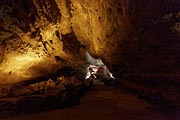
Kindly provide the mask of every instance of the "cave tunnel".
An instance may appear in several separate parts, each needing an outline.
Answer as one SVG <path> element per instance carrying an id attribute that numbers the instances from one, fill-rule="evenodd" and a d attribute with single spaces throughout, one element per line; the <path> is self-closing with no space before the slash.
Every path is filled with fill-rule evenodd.
<path id="1" fill-rule="evenodd" d="M 180 120 L 180 22 L 180 0 L 0 0 L 0 119 L 9 120 L 30 120 L 34 119 L 53 120 L 146 120 Z"/>

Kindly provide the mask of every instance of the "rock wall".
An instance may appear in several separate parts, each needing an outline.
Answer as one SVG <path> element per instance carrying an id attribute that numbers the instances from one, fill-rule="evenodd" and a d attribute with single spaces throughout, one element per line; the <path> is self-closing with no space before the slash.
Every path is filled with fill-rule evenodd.
<path id="1" fill-rule="evenodd" d="M 98 0 L 90 1 L 72 0 L 71 9 L 72 7 L 72 25 L 73 29 L 79 40 L 81 40 L 84 44 L 88 45 L 90 52 L 95 56 L 100 56 L 109 66 L 112 70 L 116 71 L 116 65 L 119 69 L 118 65 L 126 66 L 127 71 L 136 74 L 148 73 L 153 74 L 159 74 L 163 73 L 167 74 L 173 74 L 179 71 L 179 43 L 179 13 L 180 9 L 179 5 L 179 1 L 156 1 L 150 0 L 146 1 L 129 1 L 123 0 L 119 1 L 113 0 L 115 1 L 108 0 L 104 1 Z"/>
<path id="2" fill-rule="evenodd" d="M 159 90 L 159 85 L 165 89 L 171 86 L 177 94 L 180 89 L 176 86 L 179 85 L 180 63 L 179 65 L 180 55 L 180 44 L 179 40 L 180 36 L 180 2 L 177 0 L 160 0 L 156 1 L 152 0 L 130 0 L 68 0 L 19 0 L 18 2 L 14 0 L 1 0 L 0 7 L 0 39 L 1 57 L 0 56 L 1 65 L 0 70 L 3 81 L 6 81 L 7 76 L 20 75 L 32 76 L 41 75 L 50 71 L 55 71 L 65 65 L 73 66 L 77 66 L 84 62 L 83 54 L 86 48 L 94 57 L 100 57 L 103 61 L 110 69 L 115 76 L 115 77 L 125 79 L 128 83 L 128 87 L 136 88 L 147 87 L 149 83 L 153 83 L 154 88 L 149 88 L 144 91 L 149 91 L 154 89 L 163 93 L 163 89 Z M 131 87 L 132 84 L 140 85 L 142 87 Z"/>
<path id="3" fill-rule="evenodd" d="M 41 0 L 29 0 L 16 2 L 12 0 L 7 1 L 2 1 L 1 6 L 1 50 L 1 61 L 9 58 L 4 58 L 10 54 L 16 52 L 29 55 L 32 51 L 35 56 L 47 56 L 54 59 L 54 56 L 58 56 L 62 59 L 71 63 L 75 53 L 80 55 L 81 47 L 83 46 L 95 57 L 100 57 L 109 67 L 116 76 L 121 76 L 121 74 L 126 68 L 126 72 L 133 74 L 156 74 L 160 75 L 167 74 L 171 75 L 176 73 L 176 76 L 179 72 L 179 50 L 180 45 L 178 40 L 179 36 L 179 5 L 179 1 L 170 1 L 168 0 L 155 2 L 151 0 L 145 1 L 147 2 L 141 1 L 113 0 L 115 1 L 107 0 L 104 1 L 100 0 L 95 0 L 89 1 L 85 0 L 59 0 L 42 2 Z M 80 61 L 79 58 L 76 62 Z"/>
<path id="4" fill-rule="evenodd" d="M 131 28 L 129 25 L 129 22 L 128 17 L 126 13 L 127 2 L 125 1 L 113 0 L 115 1 L 108 0 L 104 1 L 100 0 L 85 1 L 79 0 L 72 0 L 72 26 L 79 40 L 80 40 L 89 47 L 88 48 L 88 49 L 93 56 L 97 57 L 101 57 L 105 63 L 109 65 L 110 68 L 113 63 L 114 63 L 118 64 L 121 58 L 121 49 L 119 46 L 121 43 L 122 39 L 127 36 L 128 32 Z"/>
<path id="5" fill-rule="evenodd" d="M 0 71 L 1 75 L 0 76 L 2 83 L 17 82 L 23 80 L 29 79 L 47 74 L 52 73 L 61 68 L 65 65 L 73 66 L 77 66 L 82 60 L 81 55 L 78 55 L 80 52 L 81 43 L 77 39 L 70 25 L 70 12 L 66 5 L 66 0 L 57 1 L 25 0 L 16 1 L 12 0 L 2 1 L 0 5 L 0 19 L 1 23 L 0 40 Z"/>
<path id="6" fill-rule="evenodd" d="M 120 86 L 128 89 L 134 91 L 144 98 L 159 106 L 164 106 L 168 109 L 174 106 L 179 106 L 179 102 L 180 97 L 178 94 L 179 90 L 180 72 L 179 59 L 180 61 L 180 41 L 179 43 L 180 35 L 179 27 L 180 17 L 180 2 L 176 0 L 157 1 L 151 0 L 145 1 L 141 0 L 137 1 L 133 0 L 104 0 L 106 1 L 98 0 L 85 1 L 83 0 L 72 0 L 71 6 L 72 22 L 72 27 L 78 39 L 85 44 L 92 55 L 96 57 L 100 57 L 106 64 L 117 78 L 120 78 L 117 84 L 120 83 Z"/>

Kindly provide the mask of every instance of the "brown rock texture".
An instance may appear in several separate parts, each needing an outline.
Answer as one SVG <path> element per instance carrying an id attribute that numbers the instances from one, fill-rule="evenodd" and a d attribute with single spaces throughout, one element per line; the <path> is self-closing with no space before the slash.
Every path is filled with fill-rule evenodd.
<path id="1" fill-rule="evenodd" d="M 125 81 L 120 82 L 124 87 L 143 92 L 143 94 L 152 93 L 149 96 L 157 97 L 153 93 L 162 95 L 163 99 L 171 101 L 169 95 L 174 94 L 173 103 L 174 101 L 179 105 L 180 98 L 178 94 L 179 90 L 180 72 L 180 40 L 180 2 L 177 0 L 159 0 L 157 1 L 151 0 L 81 0 L 21 0 L 17 1 L 13 0 L 1 0 L 0 7 L 0 78 L 1 84 L 14 83 L 39 77 L 44 75 L 53 73 L 66 66 L 77 67 L 80 65 L 85 63 L 84 55 L 84 51 L 88 51 L 92 56 L 101 58 L 118 80 L 121 79 Z M 167 95 L 164 94 L 164 89 Z"/>

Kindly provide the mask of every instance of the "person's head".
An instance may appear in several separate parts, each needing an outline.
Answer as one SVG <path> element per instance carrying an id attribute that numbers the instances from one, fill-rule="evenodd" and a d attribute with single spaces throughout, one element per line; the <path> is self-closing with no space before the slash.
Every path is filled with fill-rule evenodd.
<path id="1" fill-rule="evenodd" d="M 92 72 L 93 72 L 93 70 L 90 66 L 89 71 Z"/>

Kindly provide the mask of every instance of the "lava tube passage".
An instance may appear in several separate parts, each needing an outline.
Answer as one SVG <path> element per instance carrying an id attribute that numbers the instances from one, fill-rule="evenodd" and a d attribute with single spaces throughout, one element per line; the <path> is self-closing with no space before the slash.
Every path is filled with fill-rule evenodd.
<path id="1" fill-rule="evenodd" d="M 100 58 L 96 59 L 91 56 L 87 51 L 86 53 L 86 62 L 89 64 L 86 69 L 87 73 L 85 77 L 85 79 L 91 79 L 93 78 L 94 80 L 98 79 L 96 80 L 101 80 L 105 79 L 109 80 L 111 79 L 115 79 L 115 78 L 104 63 L 102 61 Z"/>

